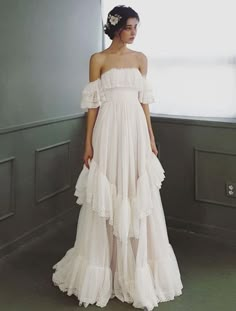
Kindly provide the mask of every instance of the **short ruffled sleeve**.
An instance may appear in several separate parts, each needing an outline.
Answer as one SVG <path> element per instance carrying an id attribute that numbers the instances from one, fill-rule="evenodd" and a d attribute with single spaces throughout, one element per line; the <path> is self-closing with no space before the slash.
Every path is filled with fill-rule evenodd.
<path id="1" fill-rule="evenodd" d="M 153 89 L 150 80 L 149 81 L 146 77 L 142 76 L 141 90 L 139 92 L 139 99 L 140 103 L 146 104 L 150 104 L 155 102 L 154 94 L 153 93 Z"/>
<path id="2" fill-rule="evenodd" d="M 97 80 L 90 82 L 85 86 L 82 92 L 81 104 L 81 108 L 85 109 L 92 108 L 96 108 L 102 105 L 102 104 L 104 100 L 104 92 L 103 92 L 100 79 L 97 79 Z"/>

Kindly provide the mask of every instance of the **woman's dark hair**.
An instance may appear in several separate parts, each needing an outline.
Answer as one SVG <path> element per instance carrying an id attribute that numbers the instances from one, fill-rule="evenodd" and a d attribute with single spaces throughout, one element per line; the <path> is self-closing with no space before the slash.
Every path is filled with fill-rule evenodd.
<path id="1" fill-rule="evenodd" d="M 139 22 L 139 17 L 138 13 L 131 8 L 123 5 L 118 5 L 120 6 L 115 6 L 108 14 L 107 21 L 105 25 L 104 26 L 104 30 L 105 34 L 107 34 L 111 40 L 114 38 L 116 30 L 117 31 L 125 27 L 128 18 L 136 18 Z"/>

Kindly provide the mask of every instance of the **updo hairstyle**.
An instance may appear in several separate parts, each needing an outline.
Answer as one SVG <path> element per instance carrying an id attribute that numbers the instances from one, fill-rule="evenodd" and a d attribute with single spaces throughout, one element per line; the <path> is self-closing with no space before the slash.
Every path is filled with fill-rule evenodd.
<path id="1" fill-rule="evenodd" d="M 115 37 L 115 32 L 125 27 L 126 23 L 129 18 L 135 18 L 139 21 L 139 14 L 130 7 L 127 7 L 123 5 L 118 5 L 120 6 L 115 6 L 108 14 L 107 21 L 105 25 L 104 26 L 104 30 L 105 34 L 107 34 L 111 40 Z"/>

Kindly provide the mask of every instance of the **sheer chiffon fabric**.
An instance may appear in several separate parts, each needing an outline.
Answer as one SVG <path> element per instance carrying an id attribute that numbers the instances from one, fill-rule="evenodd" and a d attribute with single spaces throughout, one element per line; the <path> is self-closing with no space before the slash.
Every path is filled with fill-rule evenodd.
<path id="1" fill-rule="evenodd" d="M 101 78 L 86 85 L 82 93 L 81 107 L 86 109 L 99 107 L 99 111 L 93 131 L 92 143 L 94 152 L 89 169 L 84 165 L 76 184 L 75 194 L 78 204 L 82 205 L 79 216 L 76 236 L 74 247 L 68 250 L 64 257 L 52 267 L 56 270 L 53 275 L 53 283 L 69 295 L 77 295 L 80 305 L 95 304 L 105 308 L 110 298 L 116 297 L 122 301 L 132 303 L 134 307 L 152 309 L 157 306 L 159 302 L 173 300 L 175 296 L 181 295 L 183 286 L 181 280 L 178 264 L 172 247 L 169 242 L 164 214 L 159 190 L 165 177 L 162 165 L 151 149 L 149 136 L 145 114 L 140 103 L 149 104 L 153 103 L 154 99 L 150 82 L 141 74 L 137 68 L 113 68 L 103 74 Z"/>

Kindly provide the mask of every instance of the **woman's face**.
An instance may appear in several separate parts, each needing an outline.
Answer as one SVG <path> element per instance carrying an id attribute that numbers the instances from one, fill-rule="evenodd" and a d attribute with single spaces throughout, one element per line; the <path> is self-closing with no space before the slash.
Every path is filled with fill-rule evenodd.
<path id="1" fill-rule="evenodd" d="M 137 18 L 128 18 L 126 24 L 122 30 L 118 34 L 121 40 L 125 43 L 129 44 L 133 43 L 134 40 L 137 33 L 137 29 L 139 21 L 138 22 Z"/>

